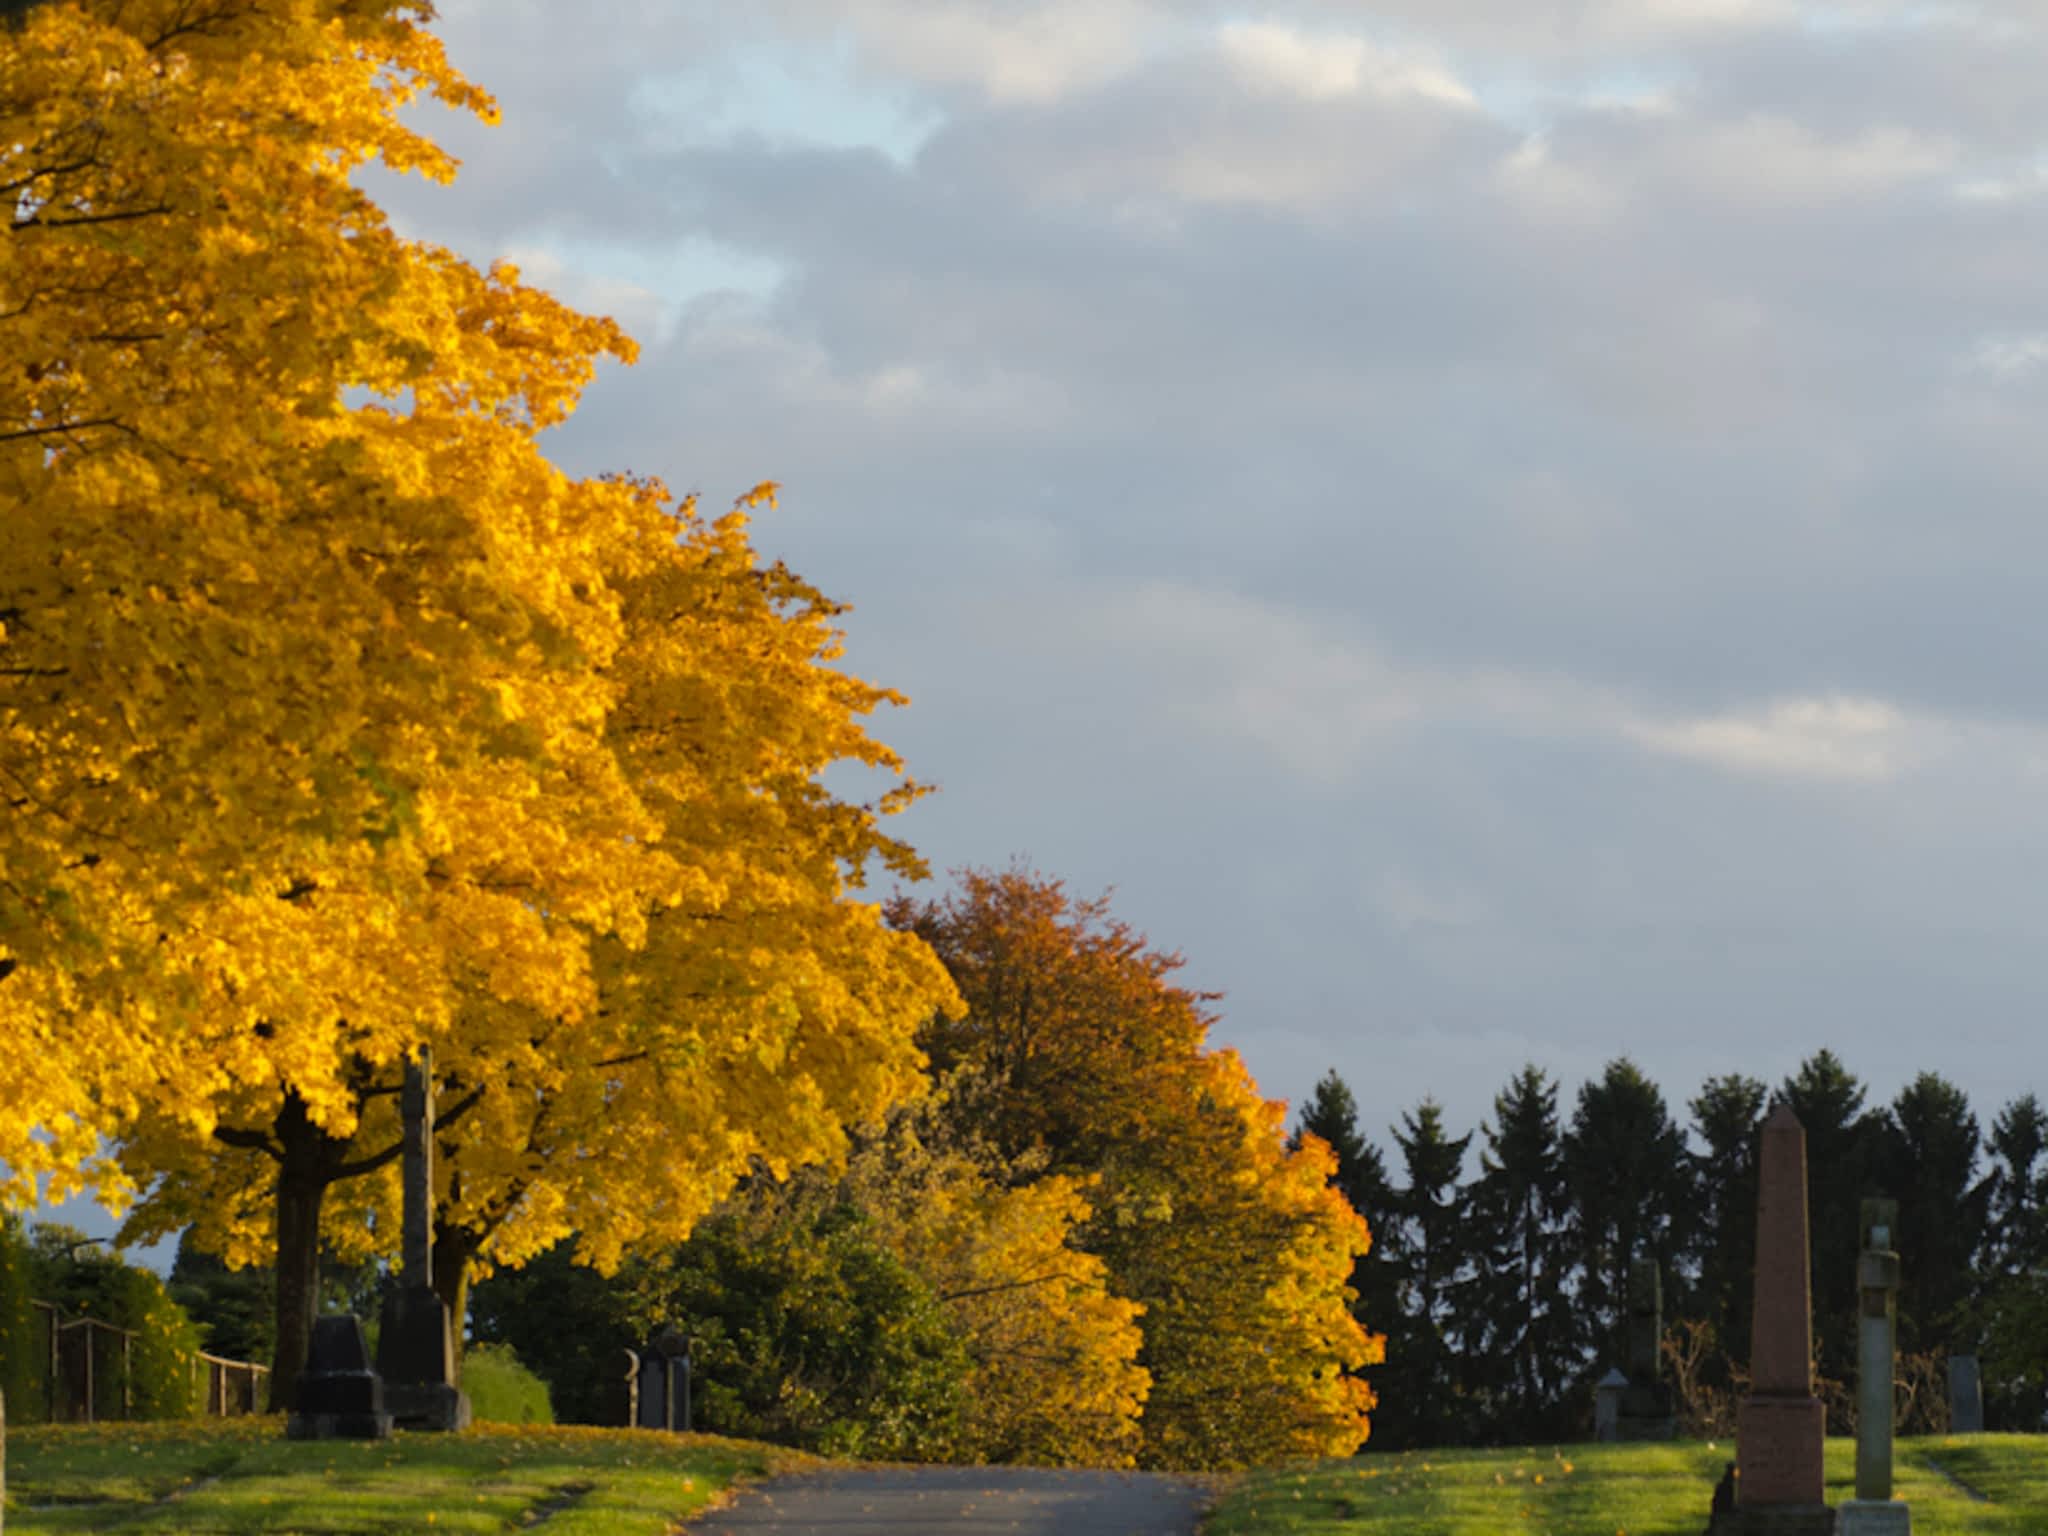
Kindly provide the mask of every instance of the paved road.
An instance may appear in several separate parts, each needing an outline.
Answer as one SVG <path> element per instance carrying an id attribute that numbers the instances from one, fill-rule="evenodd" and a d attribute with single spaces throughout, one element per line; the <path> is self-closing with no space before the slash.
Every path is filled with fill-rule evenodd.
<path id="1" fill-rule="evenodd" d="M 1196 1480 L 1153 1474 L 1022 1468 L 892 1467 L 800 1474 L 774 1479 L 745 1491 L 730 1507 L 703 1515 L 686 1527 L 689 1536 L 1191 1536 L 1210 1493 Z"/>

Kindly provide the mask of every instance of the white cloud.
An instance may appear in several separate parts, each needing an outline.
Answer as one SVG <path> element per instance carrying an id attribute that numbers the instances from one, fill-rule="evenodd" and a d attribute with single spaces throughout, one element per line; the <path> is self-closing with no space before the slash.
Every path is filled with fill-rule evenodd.
<path id="1" fill-rule="evenodd" d="M 1951 779 L 2039 787 L 2042 762 L 2048 762 L 2048 727 L 2021 719 L 1983 719 L 1912 709 L 1868 694 L 1787 695 L 1716 713 L 1677 711 L 1649 696 L 1553 671 L 1507 665 L 1449 665 L 1394 656 L 1354 625 L 1237 593 L 1155 580 L 1100 604 L 1073 629 L 1078 640 L 1142 671 L 1167 714 L 1208 734 L 1252 748 L 1304 784 L 1329 789 L 1354 781 L 1378 755 L 1437 734 L 1561 744 L 1682 759 L 1735 777 L 1801 784 L 1893 784 L 1940 769 Z"/>
<path id="2" fill-rule="evenodd" d="M 877 70 L 933 85 L 974 87 L 995 104 L 1045 104 L 1123 75 L 1143 57 L 1159 30 L 1161 16 L 1144 0 L 1040 0 L 1030 5 L 988 0 L 779 0 L 780 10 L 812 27 L 822 26 L 852 39 Z"/>
<path id="3" fill-rule="evenodd" d="M 1359 36 L 1339 34 L 1313 35 L 1276 22 L 1237 22 L 1224 25 L 1216 35 L 1225 59 L 1257 86 L 1317 101 L 1347 96 L 1366 90 L 1383 97 L 1411 95 L 1459 106 L 1474 105 L 1473 93 L 1448 70 L 1434 60 L 1382 50 Z"/>
<path id="4" fill-rule="evenodd" d="M 2032 332 L 1983 337 L 1972 349 L 1967 360 L 1967 366 L 1974 371 L 1987 374 L 2002 381 L 2015 381 L 2037 372 L 2048 360 L 2048 332 Z"/>
<path id="5" fill-rule="evenodd" d="M 1781 699 L 1755 711 L 1631 724 L 1627 733 L 1649 749 L 1738 773 L 1767 777 L 1844 782 L 1882 782 L 1896 778 L 1905 767 L 1925 726 L 1910 720 L 1894 706 L 1878 699 L 1839 697 Z"/>
<path id="6" fill-rule="evenodd" d="M 1881 194 L 1903 184 L 1929 179 L 1949 170 L 1956 162 L 1957 146 L 1901 127 L 1878 126 L 1847 136 L 1829 135 L 1786 114 L 1759 112 L 1732 122 L 1699 124 L 1677 159 L 1699 187 L 1725 202 L 1807 206 Z"/>

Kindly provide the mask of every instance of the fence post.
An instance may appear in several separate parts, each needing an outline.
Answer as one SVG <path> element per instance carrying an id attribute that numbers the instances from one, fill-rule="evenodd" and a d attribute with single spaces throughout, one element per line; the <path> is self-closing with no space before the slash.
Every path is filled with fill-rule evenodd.
<path id="1" fill-rule="evenodd" d="M 44 1312 L 47 1322 L 48 1355 L 46 1379 L 47 1422 L 57 1423 L 60 1382 L 59 1374 L 61 1363 L 59 1331 L 60 1312 L 55 1306 L 45 1304 Z"/>

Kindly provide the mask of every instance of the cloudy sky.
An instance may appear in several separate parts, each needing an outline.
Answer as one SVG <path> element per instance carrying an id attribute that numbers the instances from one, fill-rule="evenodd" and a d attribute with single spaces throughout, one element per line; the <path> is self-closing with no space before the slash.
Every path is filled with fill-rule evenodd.
<path id="1" fill-rule="evenodd" d="M 788 487 L 759 542 L 853 607 L 848 665 L 913 697 L 880 731 L 940 793 L 902 823 L 937 868 L 1027 858 L 1189 956 L 1188 980 L 1227 993 L 1220 1030 L 1274 1095 L 1297 1099 L 1333 1064 L 1354 1084 L 1373 1133 L 1431 1092 L 1468 1129 L 1525 1059 L 1576 1085 L 1626 1051 L 1681 1105 L 1707 1075 L 1739 1069 L 1774 1081 L 1829 1044 L 1885 1099 L 1922 1067 L 1960 1081 L 1986 1120 L 2016 1091 L 2048 1088 L 2048 620 L 2048 429 L 2048 4 L 1852 0 L 1318 0 L 1240 7 L 1189 0 L 446 0 L 439 27 L 457 63 L 502 103 L 498 128 L 422 114 L 466 165 L 454 188 L 372 179 L 398 225 L 618 316 L 644 343 L 638 366 L 608 371 L 550 450 L 573 471 L 652 471 L 719 504 L 763 477 Z"/>

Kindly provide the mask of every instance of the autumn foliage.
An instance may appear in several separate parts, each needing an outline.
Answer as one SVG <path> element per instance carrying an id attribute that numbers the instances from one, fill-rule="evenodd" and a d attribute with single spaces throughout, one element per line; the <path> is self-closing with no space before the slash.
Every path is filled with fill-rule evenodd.
<path id="1" fill-rule="evenodd" d="M 1231 1467 L 1292 1456 L 1348 1454 L 1367 1438 L 1371 1392 L 1354 1373 L 1380 1357 L 1381 1341 L 1352 1318 L 1347 1279 L 1370 1240 L 1365 1224 L 1329 1183 L 1334 1161 L 1314 1137 L 1290 1152 L 1282 1132 L 1283 1105 L 1261 1098 L 1236 1053 L 1206 1048 L 1208 998 L 1171 983 L 1181 958 L 1155 950 L 1099 901 L 1071 901 L 1058 883 L 1017 870 L 964 872 L 958 893 L 939 903 L 894 902 L 890 919 L 927 939 L 946 963 L 969 1006 L 958 1020 L 935 1018 L 925 1038 L 939 1069 L 973 1069 L 952 1104 L 959 1125 L 989 1140 L 1013 1168 L 1042 1167 L 1045 1178 L 1085 1178 L 1090 1215 L 1077 1231 L 1077 1246 L 1103 1260 L 1112 1292 L 1137 1303 L 1150 1389 L 1139 1425 L 1143 1463 L 1166 1466 Z"/>

